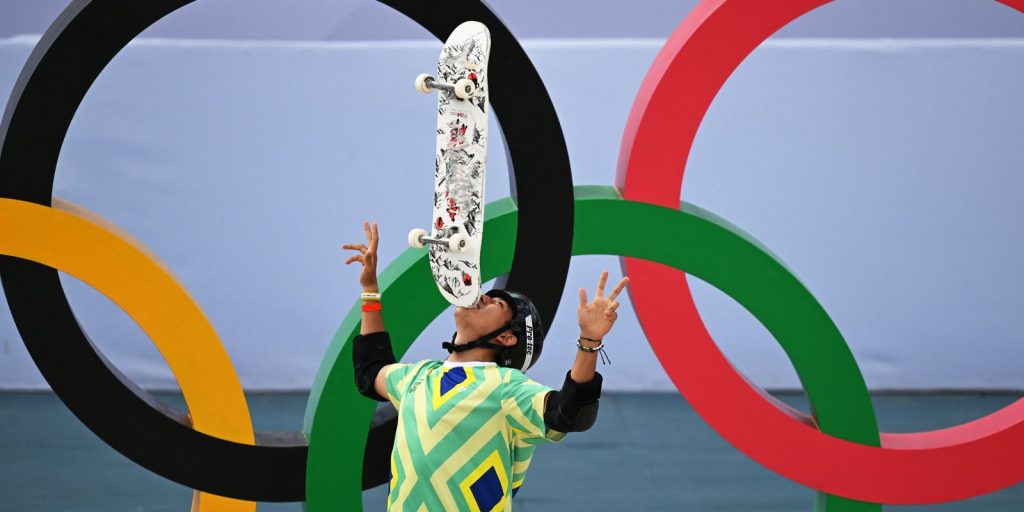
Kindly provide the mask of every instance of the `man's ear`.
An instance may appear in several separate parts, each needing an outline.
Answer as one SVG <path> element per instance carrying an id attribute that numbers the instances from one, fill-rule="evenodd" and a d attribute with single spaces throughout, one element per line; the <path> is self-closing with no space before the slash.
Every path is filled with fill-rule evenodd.
<path id="1" fill-rule="evenodd" d="M 510 330 L 508 330 L 503 333 L 497 336 L 496 341 L 501 345 L 505 347 L 510 347 L 516 345 L 517 341 L 518 341 L 516 335 Z"/>

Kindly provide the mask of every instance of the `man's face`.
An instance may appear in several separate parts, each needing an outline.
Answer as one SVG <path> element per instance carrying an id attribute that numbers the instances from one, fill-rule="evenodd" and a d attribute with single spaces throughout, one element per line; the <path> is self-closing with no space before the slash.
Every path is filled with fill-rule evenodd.
<path id="1" fill-rule="evenodd" d="M 497 329 L 511 321 L 512 317 L 512 306 L 502 299 L 486 295 L 482 295 L 476 307 L 468 308 L 455 308 L 455 321 L 457 330 L 463 335 L 464 339 L 475 339 Z"/>

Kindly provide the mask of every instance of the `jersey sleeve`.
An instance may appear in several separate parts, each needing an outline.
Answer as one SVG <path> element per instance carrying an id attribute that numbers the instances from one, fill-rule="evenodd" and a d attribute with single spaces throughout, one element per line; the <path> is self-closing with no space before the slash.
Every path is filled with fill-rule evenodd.
<path id="1" fill-rule="evenodd" d="M 537 445 L 549 441 L 559 442 L 565 434 L 546 427 L 544 420 L 545 400 L 547 395 L 552 389 L 528 378 L 519 370 L 509 370 L 505 377 L 503 385 L 503 407 L 516 442 L 529 445 Z"/>

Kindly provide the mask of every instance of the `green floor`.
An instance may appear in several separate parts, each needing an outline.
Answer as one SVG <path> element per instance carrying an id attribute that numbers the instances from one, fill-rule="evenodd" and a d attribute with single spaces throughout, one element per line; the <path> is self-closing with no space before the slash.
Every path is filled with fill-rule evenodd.
<path id="1" fill-rule="evenodd" d="M 767 471 L 732 448 L 707 427 L 681 397 L 671 394 L 612 394 L 603 399 L 600 419 L 592 431 L 568 437 L 562 444 L 539 449 L 528 478 L 516 501 L 516 510 L 524 512 L 581 510 L 592 511 L 650 510 L 791 512 L 812 509 L 813 492 Z M 191 491 L 141 469 L 103 444 L 73 417 L 52 394 L 0 392 L 0 512 L 45 511 L 80 512 L 105 511 L 187 511 Z M 941 428 L 982 416 L 1020 397 L 1008 394 L 950 394 L 942 395 L 881 395 L 874 399 L 883 430 L 897 432 Z M 294 394 L 250 395 L 250 405 L 257 429 L 269 431 L 298 430 L 304 412 L 306 396 Z M 886 507 L 888 511 L 942 511 L 971 512 L 1024 511 L 1024 485 L 1020 484 L 997 493 L 960 502 L 937 505 Z M 364 493 L 366 511 L 384 510 L 385 491 L 383 487 Z M 260 504 L 260 511 L 300 511 L 300 503 Z M 800 395 L 779 395 L 786 401 L 805 410 L 805 402 Z M 180 396 L 160 395 L 161 400 L 181 408 Z"/>

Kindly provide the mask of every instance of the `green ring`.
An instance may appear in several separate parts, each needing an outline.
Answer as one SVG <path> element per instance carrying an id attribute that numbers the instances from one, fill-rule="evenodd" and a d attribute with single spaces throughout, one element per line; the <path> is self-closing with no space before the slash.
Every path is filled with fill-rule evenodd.
<path id="1" fill-rule="evenodd" d="M 576 187 L 573 255 L 617 255 L 647 259 L 682 270 L 722 290 L 748 310 L 770 331 L 790 358 L 808 396 L 817 426 L 829 435 L 871 446 L 881 446 L 874 410 L 861 373 L 844 339 L 819 303 L 779 259 L 742 230 L 697 207 L 683 203 L 680 210 L 623 200 L 614 188 L 605 186 Z M 331 342 L 311 390 L 304 425 L 309 440 L 306 509 L 312 512 L 346 510 L 356 511 L 362 509 L 361 482 L 365 440 L 376 403 L 360 396 L 353 383 L 351 341 L 359 331 L 360 312 L 357 303 L 350 311 Z M 449 306 L 435 290 L 425 251 L 409 249 L 403 253 L 380 274 L 382 299 L 395 320 L 388 326 L 396 354 L 400 358 L 425 327 Z M 483 251 L 482 280 L 487 281 L 507 272 L 511 267 L 517 223 L 517 209 L 510 198 L 487 204 L 486 237 Z M 881 505 L 850 500 L 818 492 L 815 510 L 833 512 L 881 511 Z M 687 252 L 664 242 L 669 234 L 700 250 Z M 745 276 L 757 275 L 756 284 L 739 278 L 739 268 Z"/>

